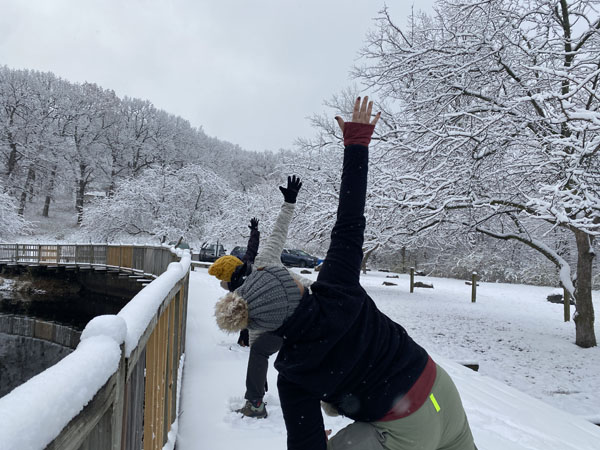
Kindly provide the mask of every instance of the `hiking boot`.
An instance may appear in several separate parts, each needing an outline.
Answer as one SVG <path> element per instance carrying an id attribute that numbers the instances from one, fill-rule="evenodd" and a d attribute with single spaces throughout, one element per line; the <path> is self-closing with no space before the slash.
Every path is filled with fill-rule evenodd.
<path id="1" fill-rule="evenodd" d="M 254 418 L 266 418 L 268 414 L 266 410 L 265 403 L 261 401 L 251 401 L 247 400 L 245 404 L 242 408 L 236 410 L 235 412 L 240 413 L 244 416 Z"/>

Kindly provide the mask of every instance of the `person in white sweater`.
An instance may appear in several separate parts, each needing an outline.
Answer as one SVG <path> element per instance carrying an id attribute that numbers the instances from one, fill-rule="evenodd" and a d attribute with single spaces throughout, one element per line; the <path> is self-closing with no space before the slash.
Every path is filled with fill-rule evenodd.
<path id="1" fill-rule="evenodd" d="M 221 285 L 232 292 L 239 287 L 252 272 L 266 266 L 283 266 L 281 259 L 281 254 L 286 242 L 290 223 L 294 213 L 298 193 L 302 185 L 301 179 L 295 176 L 288 176 L 287 187 L 280 186 L 279 189 L 285 197 L 271 234 L 261 246 L 253 264 L 240 261 L 231 274 L 227 273 L 229 280 Z M 249 337 L 250 351 L 247 369 L 246 382 L 245 405 L 236 411 L 247 417 L 260 418 L 267 418 L 267 412 L 263 399 L 267 385 L 266 381 L 269 357 L 280 349 L 283 342 L 280 337 L 268 332 L 251 331 Z M 213 274 L 223 281 L 221 276 L 216 274 L 226 261 L 220 258 L 209 268 L 209 273 Z M 308 287 L 313 282 L 291 271 L 290 274 L 304 286 Z"/>

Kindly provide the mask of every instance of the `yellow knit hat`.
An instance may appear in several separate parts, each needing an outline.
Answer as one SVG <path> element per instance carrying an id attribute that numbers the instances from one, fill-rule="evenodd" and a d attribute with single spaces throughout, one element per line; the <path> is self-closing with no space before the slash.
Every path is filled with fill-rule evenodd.
<path id="1" fill-rule="evenodd" d="M 232 255 L 226 255 L 217 259 L 210 267 L 208 271 L 209 274 L 214 276 L 218 279 L 223 281 L 230 282 L 233 274 L 237 266 L 238 267 L 244 263 L 238 258 Z"/>

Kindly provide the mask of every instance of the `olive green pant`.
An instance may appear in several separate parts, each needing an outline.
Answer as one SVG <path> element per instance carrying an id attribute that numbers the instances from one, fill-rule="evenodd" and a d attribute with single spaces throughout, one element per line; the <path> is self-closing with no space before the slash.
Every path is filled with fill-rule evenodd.
<path id="1" fill-rule="evenodd" d="M 425 403 L 415 412 L 408 416 L 397 420 L 385 422 L 356 422 L 344 428 L 328 441 L 328 450 L 406 450 L 410 449 L 429 450 L 476 450 L 473 438 L 459 394 L 453 382 L 444 369 L 437 365 L 437 372 L 432 391 L 436 403 L 429 397 Z"/>

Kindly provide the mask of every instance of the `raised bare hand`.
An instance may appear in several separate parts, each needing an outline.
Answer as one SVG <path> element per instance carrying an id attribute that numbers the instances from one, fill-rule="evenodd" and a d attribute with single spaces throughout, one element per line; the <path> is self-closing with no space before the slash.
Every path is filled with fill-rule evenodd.
<path id="1" fill-rule="evenodd" d="M 381 112 L 378 112 L 375 116 L 371 122 L 372 109 L 373 105 L 373 101 L 368 101 L 369 97 L 365 96 L 361 105 L 361 97 L 357 97 L 354 107 L 352 118 L 351 122 L 359 123 L 375 125 L 381 116 Z M 343 133 L 345 123 L 343 119 L 339 116 L 334 117 Z"/>

